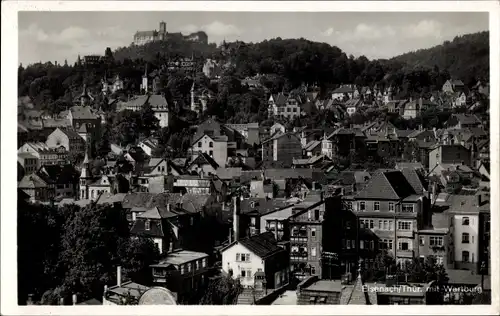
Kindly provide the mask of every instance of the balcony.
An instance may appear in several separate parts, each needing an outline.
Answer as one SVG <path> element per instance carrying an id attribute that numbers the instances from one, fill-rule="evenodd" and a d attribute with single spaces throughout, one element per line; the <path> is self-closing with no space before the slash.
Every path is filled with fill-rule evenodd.
<path id="1" fill-rule="evenodd" d="M 301 243 L 307 243 L 308 239 L 307 237 L 299 236 L 291 236 L 290 238 L 290 242 Z"/>
<path id="2" fill-rule="evenodd" d="M 290 253 L 290 260 L 293 262 L 306 262 L 308 257 L 308 253 L 306 252 L 298 252 L 294 251 Z"/>
<path id="3" fill-rule="evenodd" d="M 396 256 L 399 258 L 413 258 L 414 256 L 414 251 L 412 250 L 402 250 L 398 249 L 396 253 Z"/>
<path id="4" fill-rule="evenodd" d="M 410 230 L 411 231 L 401 230 L 397 230 L 397 237 L 403 237 L 410 238 L 414 238 L 414 231 Z"/>

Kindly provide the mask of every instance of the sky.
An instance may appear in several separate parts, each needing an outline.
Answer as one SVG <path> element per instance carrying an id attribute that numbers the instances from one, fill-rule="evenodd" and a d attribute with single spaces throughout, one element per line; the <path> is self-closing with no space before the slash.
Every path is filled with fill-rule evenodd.
<path id="1" fill-rule="evenodd" d="M 304 38 L 337 46 L 348 54 L 356 56 L 364 55 L 369 58 L 390 58 L 406 52 L 432 47 L 459 35 L 488 30 L 488 13 L 476 12 L 288 12 L 118 12 L 87 12 L 19 12 L 19 62 L 25 65 L 30 63 L 52 61 L 74 63 L 78 55 L 95 54 L 104 54 L 106 47 L 116 48 L 130 45 L 136 31 L 159 29 L 159 22 L 166 21 L 168 32 L 181 32 L 185 34 L 201 30 L 207 33 L 209 41 L 219 44 L 223 40 L 229 41 L 240 40 L 247 42 L 256 42 L 277 37 L 286 38 Z"/>

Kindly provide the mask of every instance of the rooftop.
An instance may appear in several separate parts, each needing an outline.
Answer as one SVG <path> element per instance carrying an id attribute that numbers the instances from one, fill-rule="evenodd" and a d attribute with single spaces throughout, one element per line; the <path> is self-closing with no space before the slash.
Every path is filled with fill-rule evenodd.
<path id="1" fill-rule="evenodd" d="M 340 280 L 319 280 L 304 289 L 307 290 L 314 291 L 329 292 L 341 292 L 342 288 L 342 285 Z"/>
<path id="2" fill-rule="evenodd" d="M 158 264 L 150 265 L 153 267 L 165 267 L 171 265 L 177 265 L 186 263 L 208 257 L 208 254 L 204 253 L 185 250 L 180 250 L 170 253 L 168 253 L 165 258 L 161 259 Z"/>

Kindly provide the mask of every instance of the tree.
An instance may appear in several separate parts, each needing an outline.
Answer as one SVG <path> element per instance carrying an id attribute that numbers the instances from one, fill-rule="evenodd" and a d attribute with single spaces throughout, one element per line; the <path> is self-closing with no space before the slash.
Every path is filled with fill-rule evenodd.
<path id="1" fill-rule="evenodd" d="M 211 280 L 209 285 L 205 293 L 201 299 L 199 304 L 206 305 L 235 305 L 237 301 L 238 295 L 242 292 L 242 287 L 238 280 L 234 280 L 229 276 L 220 276 L 216 278 Z"/>
<path id="2" fill-rule="evenodd" d="M 61 267 L 58 257 L 61 245 L 60 238 L 63 228 L 64 219 L 57 209 L 49 206 L 32 204 L 19 200 L 18 203 L 18 224 L 17 228 L 18 236 L 17 242 L 18 250 L 18 296 L 19 304 L 26 304 L 27 294 L 34 294 L 35 298 L 39 297 L 49 288 L 55 287 L 61 281 Z M 73 211 L 76 209 L 68 207 Z"/>
<path id="3" fill-rule="evenodd" d="M 134 238 L 127 242 L 122 244 L 119 250 L 119 255 L 122 261 L 123 271 L 126 278 L 131 279 L 140 284 L 145 285 L 152 285 L 152 278 L 151 271 L 149 267 L 152 264 L 156 262 L 160 259 L 160 255 L 158 247 L 154 244 L 152 240 L 148 238 Z"/>
<path id="4" fill-rule="evenodd" d="M 139 128 L 142 125 L 140 116 L 138 112 L 127 110 L 125 110 L 117 113 L 113 120 L 112 131 L 114 140 L 123 146 L 130 144 L 135 143 L 138 138 L 140 133 Z"/>
<path id="5" fill-rule="evenodd" d="M 97 156 L 100 157 L 106 157 L 111 150 L 110 143 L 110 141 L 112 138 L 110 126 L 106 123 L 103 127 L 103 131 L 101 136 L 100 137 L 96 142 L 96 148 Z"/>
<path id="6" fill-rule="evenodd" d="M 159 121 L 157 117 L 156 119 L 155 113 L 152 107 L 149 103 L 145 103 L 147 104 L 144 104 L 140 112 L 139 111 L 140 119 L 140 131 L 144 136 L 148 137 L 150 136 L 152 131 L 155 131 L 159 129 Z"/>

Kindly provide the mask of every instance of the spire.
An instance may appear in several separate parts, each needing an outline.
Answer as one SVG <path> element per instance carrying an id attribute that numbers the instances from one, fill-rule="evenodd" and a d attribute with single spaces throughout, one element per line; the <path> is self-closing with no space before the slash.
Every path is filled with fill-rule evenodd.
<path id="1" fill-rule="evenodd" d="M 84 179 L 89 178 L 91 177 L 91 173 L 89 167 L 89 163 L 88 150 L 86 149 L 85 153 L 85 157 L 83 162 L 82 171 L 81 169 L 80 179 Z"/>

